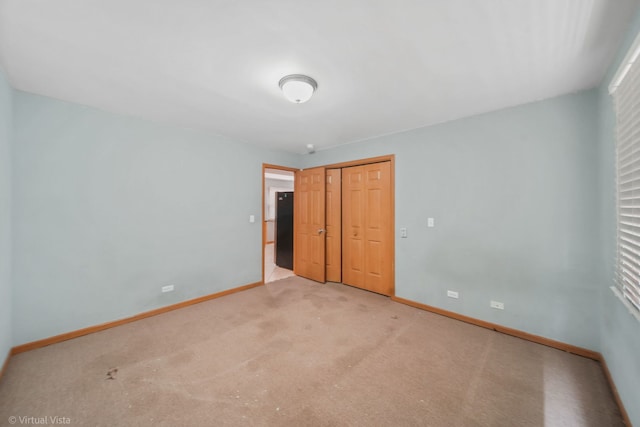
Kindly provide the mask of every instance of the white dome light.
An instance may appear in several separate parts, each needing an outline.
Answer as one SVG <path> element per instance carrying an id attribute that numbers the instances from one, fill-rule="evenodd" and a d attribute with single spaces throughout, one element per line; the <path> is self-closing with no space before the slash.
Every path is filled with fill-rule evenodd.
<path id="1" fill-rule="evenodd" d="M 279 85 L 285 97 L 290 101 L 296 103 L 303 103 L 309 100 L 317 88 L 317 82 L 310 77 L 303 75 L 296 74 L 283 77 L 279 82 Z"/>

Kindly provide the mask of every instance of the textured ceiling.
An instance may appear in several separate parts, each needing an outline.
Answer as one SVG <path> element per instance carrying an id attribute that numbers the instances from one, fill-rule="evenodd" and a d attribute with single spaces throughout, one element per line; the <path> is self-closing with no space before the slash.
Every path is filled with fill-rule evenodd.
<path id="1" fill-rule="evenodd" d="M 72 0 L 0 0 L 0 63 L 16 89 L 170 124 L 202 129 L 261 146 L 302 153 L 310 142 L 320 149 L 578 91 L 599 84 L 639 3 L 635 0 L 450 0 L 410 1 L 332 0 L 320 1 Z M 319 88 L 309 103 L 297 105 L 285 101 L 277 86 L 280 77 L 294 73 L 308 74 L 318 81 Z"/>

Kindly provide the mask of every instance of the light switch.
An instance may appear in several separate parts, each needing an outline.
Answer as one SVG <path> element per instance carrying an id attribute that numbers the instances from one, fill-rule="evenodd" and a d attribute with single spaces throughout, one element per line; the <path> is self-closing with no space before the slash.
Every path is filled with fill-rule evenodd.
<path id="1" fill-rule="evenodd" d="M 429 217 L 427 221 L 427 226 L 430 228 L 435 227 L 435 223 L 434 218 L 430 217 Z"/>
<path id="2" fill-rule="evenodd" d="M 251 223 L 255 223 L 255 217 L 254 215 L 250 215 L 249 218 L 249 222 Z"/>
<path id="3" fill-rule="evenodd" d="M 403 238 L 407 238 L 407 228 L 400 228 L 400 237 Z"/>

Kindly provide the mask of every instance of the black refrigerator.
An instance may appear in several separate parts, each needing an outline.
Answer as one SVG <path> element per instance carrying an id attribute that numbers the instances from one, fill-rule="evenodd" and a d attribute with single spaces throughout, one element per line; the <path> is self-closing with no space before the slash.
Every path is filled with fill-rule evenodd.
<path id="1" fill-rule="evenodd" d="M 291 270 L 293 270 L 293 215 L 294 205 L 293 192 L 276 192 L 275 219 L 275 264 L 280 267 Z"/>

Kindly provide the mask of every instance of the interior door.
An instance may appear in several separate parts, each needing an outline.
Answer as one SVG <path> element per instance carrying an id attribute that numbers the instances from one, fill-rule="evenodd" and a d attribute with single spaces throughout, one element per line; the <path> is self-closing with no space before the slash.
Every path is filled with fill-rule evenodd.
<path id="1" fill-rule="evenodd" d="M 327 169 L 326 172 L 326 267 L 326 281 L 338 282 L 342 282 L 342 250 L 341 207 L 341 169 Z"/>
<path id="2" fill-rule="evenodd" d="M 393 295 L 393 278 L 392 223 L 390 161 L 366 165 L 343 168 L 342 173 L 342 199 L 343 249 L 342 275 L 343 283 L 386 295 Z"/>
<path id="3" fill-rule="evenodd" d="M 325 270 L 326 233 L 325 214 L 325 168 L 320 167 L 295 172 L 294 225 L 294 274 L 322 283 L 326 281 Z"/>

